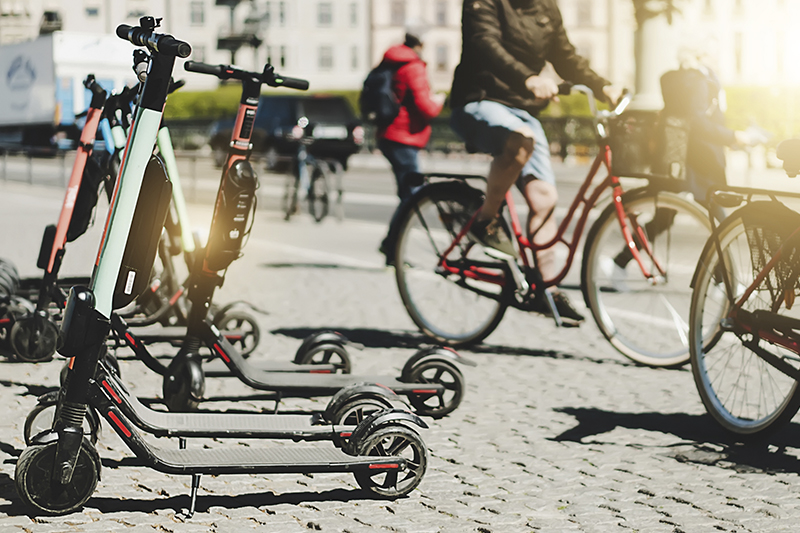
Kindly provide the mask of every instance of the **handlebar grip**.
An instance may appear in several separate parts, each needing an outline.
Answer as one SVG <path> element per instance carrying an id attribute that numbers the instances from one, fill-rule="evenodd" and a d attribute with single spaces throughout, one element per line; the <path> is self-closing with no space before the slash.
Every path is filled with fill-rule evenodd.
<path id="1" fill-rule="evenodd" d="M 116 29 L 116 33 L 118 37 L 124 40 L 130 40 L 129 36 L 130 32 L 134 27 L 126 24 L 120 24 Z"/>
<path id="2" fill-rule="evenodd" d="M 186 71 L 199 73 L 213 75 L 221 78 L 223 71 L 223 65 L 211 65 L 200 62 L 192 61 L 188 61 L 184 63 L 184 68 Z"/>
<path id="3" fill-rule="evenodd" d="M 156 50 L 160 53 L 185 58 L 191 54 L 192 50 L 191 45 L 184 41 L 179 40 L 168 34 L 162 34 L 157 40 Z"/>
<path id="4" fill-rule="evenodd" d="M 562 82 L 562 83 L 558 85 L 558 94 L 561 95 L 569 95 L 571 92 L 572 88 L 574 84 L 570 82 Z"/>
<path id="5" fill-rule="evenodd" d="M 276 85 L 301 90 L 307 90 L 309 87 L 309 82 L 303 79 L 278 76 L 276 74 L 275 81 Z"/>

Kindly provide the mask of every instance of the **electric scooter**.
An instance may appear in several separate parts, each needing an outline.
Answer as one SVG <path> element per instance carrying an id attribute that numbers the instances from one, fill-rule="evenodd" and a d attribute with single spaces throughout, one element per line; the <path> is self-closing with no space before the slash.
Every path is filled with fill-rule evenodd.
<path id="1" fill-rule="evenodd" d="M 221 358 L 231 374 L 252 388 L 271 391 L 281 396 L 307 397 L 332 395 L 352 383 L 364 381 L 379 383 L 408 398 L 418 413 L 438 418 L 452 412 L 460 403 L 464 388 L 463 377 L 455 363 L 473 364 L 452 351 L 440 349 L 421 351 L 407 361 L 400 377 L 304 374 L 268 372 L 254 367 L 222 336 L 207 315 L 216 287 L 221 286 L 228 267 L 241 253 L 244 238 L 250 229 L 257 179 L 248 160 L 252 147 L 250 139 L 260 94 L 259 74 L 245 71 L 229 65 L 210 65 L 189 60 L 183 65 L 187 71 L 213 75 L 222 80 L 239 79 L 243 85 L 239 111 L 233 130 L 228 156 L 225 163 L 209 234 L 208 244 L 190 273 L 188 297 L 190 305 L 186 336 L 176 357 L 171 361 L 163 382 L 163 398 L 171 411 L 189 411 L 195 409 L 203 398 L 205 377 L 199 348 L 205 345 L 214 357 Z M 136 351 L 142 343 L 126 336 L 129 346 Z M 114 320 L 111 327 L 116 329 L 120 320 Z M 264 72 L 272 70 L 268 64 Z"/>
<path id="2" fill-rule="evenodd" d="M 49 360 L 55 352 L 58 339 L 58 327 L 51 317 L 49 307 L 53 304 L 62 309 L 65 303 L 65 296 L 62 287 L 65 282 L 79 283 L 87 281 L 78 277 L 59 281 L 58 274 L 65 251 L 66 243 L 74 241 L 88 229 L 102 176 L 97 173 L 97 164 L 91 157 L 96 133 L 102 116 L 107 94 L 92 75 L 88 75 L 83 85 L 91 91 L 92 96 L 66 191 L 57 225 L 49 225 L 45 229 L 36 266 L 44 270 L 43 278 L 25 283 L 15 291 L 15 295 L 0 299 L 0 338 L 7 338 L 8 346 L 4 354 L 13 359 L 32 362 Z M 30 299 L 23 297 L 20 292 L 30 294 Z"/>
<path id="3" fill-rule="evenodd" d="M 18 460 L 15 472 L 15 484 L 22 501 L 44 513 L 63 514 L 79 509 L 94 492 L 100 473 L 99 455 L 81 428 L 90 398 L 92 385 L 109 330 L 112 309 L 126 305 L 147 286 L 147 273 L 155 257 L 156 246 L 169 203 L 170 185 L 162 164 L 152 151 L 167 94 L 166 90 L 176 56 L 187 57 L 191 51 L 189 44 L 153 31 L 158 22 L 151 17 L 143 17 L 138 28 L 121 24 L 117 29 L 117 35 L 151 51 L 152 59 L 122 163 L 90 287 L 72 287 L 62 322 L 63 345 L 59 352 L 70 358 L 69 369 L 59 402 L 53 429 L 36 436 L 32 445 L 25 449 Z M 102 414 L 127 446 L 148 466 L 165 473 L 190 474 L 192 478 L 190 515 L 194 509 L 201 474 L 243 474 L 352 472 L 361 487 L 383 497 L 397 497 L 412 491 L 422 479 L 428 451 L 417 434 L 405 424 L 380 422 L 383 412 L 374 414 L 358 425 L 349 438 L 347 450 L 310 448 L 272 449 L 257 448 L 164 450 L 148 445 L 113 400 L 105 404 Z M 304 81 L 278 77 L 269 69 L 258 80 L 269 85 L 304 88 Z M 409 457 L 395 455 L 399 450 L 411 450 Z"/>

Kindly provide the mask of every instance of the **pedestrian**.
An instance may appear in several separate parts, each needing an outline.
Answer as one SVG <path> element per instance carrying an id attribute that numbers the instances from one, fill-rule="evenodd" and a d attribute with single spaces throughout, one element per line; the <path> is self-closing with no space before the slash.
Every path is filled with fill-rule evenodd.
<path id="1" fill-rule="evenodd" d="M 426 65 L 421 58 L 423 43 L 417 35 L 406 33 L 403 44 L 393 46 L 385 52 L 381 65 L 393 70 L 391 89 L 394 97 L 399 105 L 396 116 L 389 124 L 379 126 L 377 133 L 379 148 L 391 165 L 396 181 L 398 198 L 402 202 L 411 196 L 412 188 L 408 178 L 411 173 L 419 173 L 419 151 L 427 145 L 431 135 L 430 121 L 441 113 L 445 98 L 443 93 L 432 94 L 427 78 Z M 381 253 L 387 254 L 385 238 L 381 246 Z"/>
<path id="2" fill-rule="evenodd" d="M 456 68 L 450 96 L 452 111 L 451 126 L 464 140 L 468 149 L 493 155 L 485 199 L 473 218 L 469 236 L 485 246 L 511 256 L 518 254 L 504 225 L 498 218 L 498 211 L 510 187 L 515 183 L 523 195 L 529 209 L 527 236 L 535 244 L 544 244 L 554 239 L 558 224 L 552 215 L 557 199 L 555 179 L 550 160 L 549 144 L 537 116 L 559 92 L 553 76 L 541 75 L 546 63 L 551 63 L 560 77 L 568 81 L 589 86 L 600 100 L 616 102 L 622 94 L 621 90 L 593 71 L 586 59 L 578 55 L 567 37 L 556 0 L 465 0 L 462 11 L 462 52 L 460 64 Z M 557 310 L 565 324 L 578 325 L 584 318 L 556 287 L 550 289 Z M 544 279 L 552 279 L 557 275 L 554 250 L 550 248 L 535 253 L 536 264 Z M 547 315 L 553 314 L 547 298 L 537 298 L 531 293 L 531 309 Z"/>

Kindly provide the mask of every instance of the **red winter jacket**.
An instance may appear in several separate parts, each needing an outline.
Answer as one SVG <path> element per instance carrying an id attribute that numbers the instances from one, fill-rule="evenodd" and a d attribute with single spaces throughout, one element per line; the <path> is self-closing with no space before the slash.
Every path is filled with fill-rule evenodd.
<path id="1" fill-rule="evenodd" d="M 399 143 L 422 148 L 427 144 L 431 134 L 430 121 L 441 112 L 442 106 L 432 101 L 430 95 L 430 89 L 427 79 L 425 64 L 410 47 L 403 45 L 392 46 L 385 54 L 383 61 L 389 64 L 401 65 L 396 72 L 393 82 L 393 90 L 401 104 L 399 114 L 390 125 L 378 132 L 378 137 Z"/>

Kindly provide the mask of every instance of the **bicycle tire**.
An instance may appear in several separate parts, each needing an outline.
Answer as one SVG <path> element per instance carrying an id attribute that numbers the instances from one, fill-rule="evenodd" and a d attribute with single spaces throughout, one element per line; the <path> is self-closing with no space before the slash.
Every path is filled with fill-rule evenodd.
<path id="1" fill-rule="evenodd" d="M 464 280 L 456 275 L 445 276 L 436 272 L 440 257 L 472 214 L 481 204 L 481 192 L 457 182 L 443 182 L 428 186 L 414 196 L 412 205 L 401 224 L 395 250 L 395 274 L 400 296 L 411 319 L 424 334 L 438 342 L 456 346 L 478 343 L 494 331 L 502 319 L 507 307 L 501 296 L 502 288 L 497 285 Z M 469 242 L 465 236 L 449 257 L 458 259 L 467 258 L 491 260 L 484 256 L 480 245 Z M 494 293 L 499 299 L 492 299 L 458 285 L 459 282 Z"/>
<path id="2" fill-rule="evenodd" d="M 328 215 L 329 209 L 329 198 L 328 177 L 326 172 L 323 167 L 323 164 L 315 163 L 311 173 L 308 198 L 309 207 L 309 211 L 316 222 L 320 222 Z"/>
<path id="3" fill-rule="evenodd" d="M 770 365 L 743 344 L 733 331 L 721 328 L 720 319 L 728 315 L 729 302 L 722 279 L 722 263 L 733 286 L 735 300 L 741 297 L 754 279 L 753 260 L 745 229 L 744 219 L 757 218 L 759 227 L 768 230 L 786 228 L 786 224 L 776 215 L 775 202 L 754 202 L 738 210 L 726 219 L 717 232 L 724 261 L 720 261 L 716 246 L 710 241 L 698 264 L 690 315 L 691 365 L 695 384 L 707 411 L 727 431 L 751 439 L 762 438 L 789 421 L 800 408 L 800 388 L 797 381 Z M 764 295 L 768 277 L 764 279 L 741 308 L 751 311 L 771 307 Z M 758 346 L 778 356 L 789 355 L 796 357 L 793 352 L 761 339 Z M 779 313 L 786 315 L 791 314 L 783 303 Z M 797 219 L 791 229 L 797 228 L 800 223 L 800 214 Z M 714 338 L 714 343 L 704 342 L 708 338 Z M 800 314 L 794 311 L 796 319 Z"/>
<path id="4" fill-rule="evenodd" d="M 626 248 L 615 205 L 608 205 L 591 228 L 586 239 L 581 272 L 581 281 L 585 300 L 599 329 L 615 349 L 636 363 L 656 367 L 678 367 L 689 361 L 688 319 L 691 296 L 690 282 L 696 264 L 711 230 L 707 214 L 699 205 L 677 194 L 646 189 L 635 189 L 622 196 L 628 228 L 637 223 L 643 228 L 661 225 L 667 228 L 648 239 L 655 258 L 667 272 L 662 281 L 654 285 L 643 276 L 637 262 L 631 258 L 623 270 L 615 261 Z M 654 260 L 644 250 L 640 250 L 641 259 L 652 274 L 657 272 Z"/>

